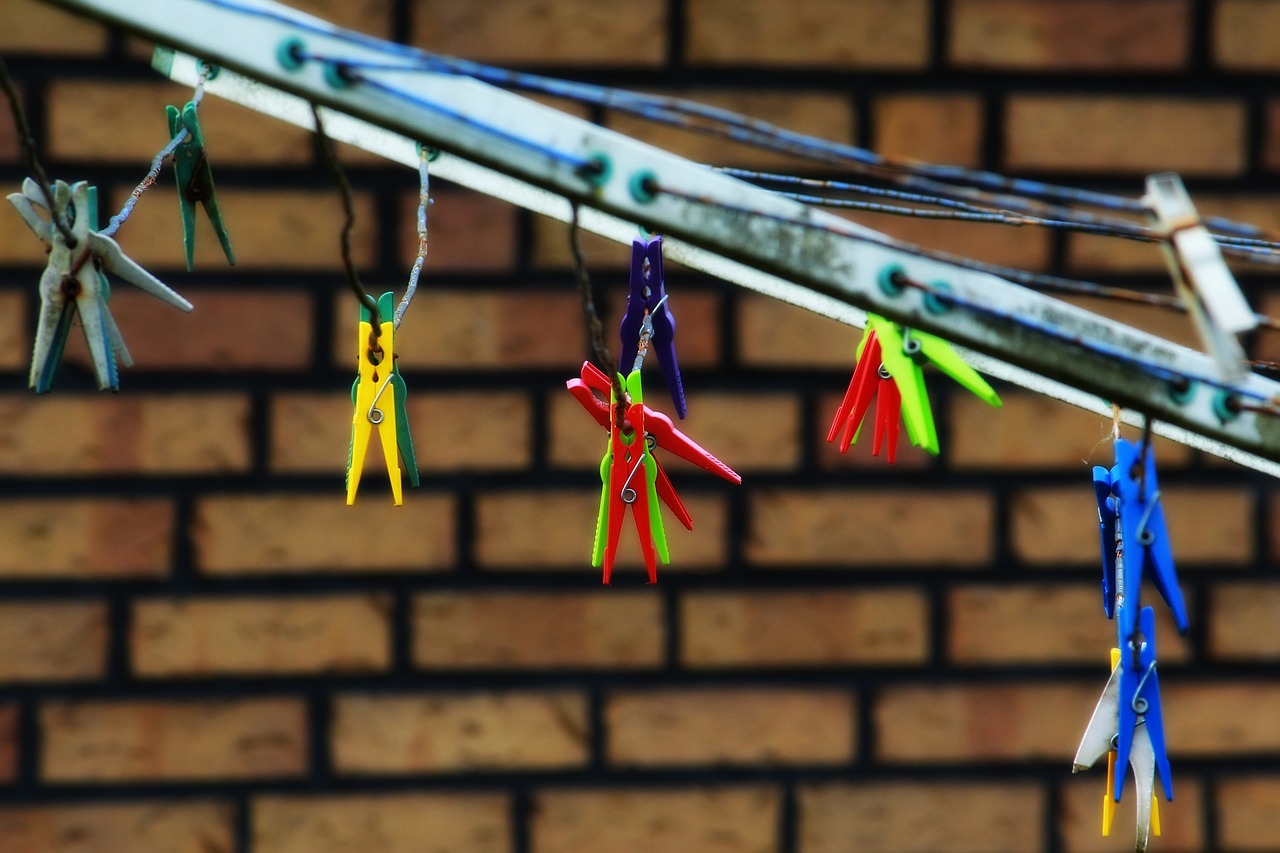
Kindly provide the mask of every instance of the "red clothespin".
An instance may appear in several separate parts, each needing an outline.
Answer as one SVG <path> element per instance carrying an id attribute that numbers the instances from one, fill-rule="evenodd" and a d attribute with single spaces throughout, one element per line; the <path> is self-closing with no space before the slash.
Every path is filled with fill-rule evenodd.
<path id="1" fill-rule="evenodd" d="M 669 561 L 665 532 L 656 503 L 656 464 L 649 449 L 645 427 L 645 407 L 641 404 L 642 395 L 639 370 L 634 370 L 625 380 L 626 401 L 611 400 L 610 438 L 608 449 L 601 463 L 602 491 L 593 550 L 593 566 L 603 567 L 603 583 L 610 583 L 626 507 L 631 508 L 650 583 L 656 583 L 658 558 L 665 564 Z"/>
<path id="2" fill-rule="evenodd" d="M 887 462 L 894 463 L 896 456 L 901 406 L 901 395 L 894 381 L 882 363 L 880 342 L 870 324 L 858 349 L 856 367 L 845 395 L 836 413 L 826 439 L 829 443 L 835 441 L 843 426 L 843 433 L 838 444 L 842 453 L 847 453 L 849 448 L 857 439 L 864 418 L 873 397 L 877 399 L 873 454 L 879 456 L 882 446 L 886 448 Z"/>

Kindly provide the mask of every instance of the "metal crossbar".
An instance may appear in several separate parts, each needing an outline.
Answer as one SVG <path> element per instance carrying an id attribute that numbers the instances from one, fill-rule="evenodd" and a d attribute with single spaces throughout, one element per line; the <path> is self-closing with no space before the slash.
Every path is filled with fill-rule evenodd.
<path id="1" fill-rule="evenodd" d="M 1124 407 L 1122 417 L 1130 424 L 1153 418 L 1156 433 L 1271 474 L 1280 476 L 1280 417 L 1264 411 L 1280 398 L 1280 383 L 1251 373 L 1238 382 L 1220 380 L 1211 359 L 1199 352 L 1004 280 L 909 247 L 865 227 L 469 77 L 408 67 L 404 59 L 427 55 L 340 28 L 268 0 L 44 0 L 176 49 L 157 53 L 157 68 L 175 80 L 195 84 L 201 59 L 219 66 L 205 90 L 302 127 L 312 127 L 311 102 L 320 105 L 328 135 L 414 168 L 418 165 L 417 141 L 442 151 L 432 174 L 566 222 L 574 201 L 582 206 L 581 227 L 628 244 L 640 223 L 667 236 L 665 248 L 674 261 L 852 325 L 864 326 L 866 310 L 947 338 L 981 371 L 1094 412 L 1109 413 L 1113 402 Z"/>

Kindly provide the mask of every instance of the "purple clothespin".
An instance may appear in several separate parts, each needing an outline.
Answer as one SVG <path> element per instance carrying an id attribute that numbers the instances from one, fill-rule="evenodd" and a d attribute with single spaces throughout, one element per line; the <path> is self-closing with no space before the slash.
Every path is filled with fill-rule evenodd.
<path id="1" fill-rule="evenodd" d="M 653 332 L 648 345 L 656 351 L 679 418 L 685 418 L 687 408 L 674 347 L 675 319 L 665 298 L 660 235 L 655 235 L 646 240 L 634 239 L 633 246 L 628 303 L 621 324 L 622 353 L 620 361 L 620 370 L 625 376 L 632 370 L 637 355 L 639 340 L 646 312 L 650 312 Z"/>

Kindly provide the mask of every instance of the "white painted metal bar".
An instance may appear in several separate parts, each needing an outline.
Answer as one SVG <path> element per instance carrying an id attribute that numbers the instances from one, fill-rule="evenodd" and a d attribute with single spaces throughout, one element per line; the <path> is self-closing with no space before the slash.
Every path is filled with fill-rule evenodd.
<path id="1" fill-rule="evenodd" d="M 405 49 L 337 28 L 268 0 L 44 0 L 211 61 L 222 69 L 205 89 L 302 126 L 310 126 L 309 101 L 327 107 L 326 127 L 333 136 L 415 167 L 414 139 L 442 150 L 432 174 L 566 221 L 571 199 L 583 204 L 582 227 L 628 243 L 641 222 L 665 234 L 671 259 L 850 324 L 862 326 L 865 309 L 940 335 L 960 345 L 982 371 L 1101 413 L 1110 410 L 1108 399 L 1126 406 L 1126 421 L 1135 422 L 1143 413 L 1155 419 L 1157 432 L 1274 475 L 1280 474 L 1280 419 L 1228 405 L 1235 400 L 1257 404 L 1280 398 L 1280 384 L 1251 373 L 1240 382 L 1220 383 L 1208 356 L 1006 281 L 902 248 L 875 232 L 479 81 L 453 74 L 360 68 L 358 81 L 344 83 L 338 68 L 319 61 L 290 62 L 287 46 L 301 43 L 304 54 L 339 58 L 351 63 L 395 64 Z M 883 288 L 884 273 L 898 267 L 912 280 L 945 287 L 953 302 L 942 310 L 920 290 Z M 195 83 L 196 60 L 176 53 L 165 69 L 174 79 Z M 637 193 L 637 181 L 645 175 L 682 195 Z M 586 161 L 608 166 L 606 175 L 580 168 Z M 1178 376 L 1193 378 L 1188 388 L 1169 380 Z"/>

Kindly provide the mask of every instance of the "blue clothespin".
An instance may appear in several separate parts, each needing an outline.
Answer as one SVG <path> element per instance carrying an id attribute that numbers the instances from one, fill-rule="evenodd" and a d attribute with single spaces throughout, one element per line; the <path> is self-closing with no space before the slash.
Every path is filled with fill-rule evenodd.
<path id="1" fill-rule="evenodd" d="M 1130 648 L 1122 648 L 1118 691 L 1119 695 L 1117 740 L 1116 745 L 1117 765 L 1121 767 L 1130 760 L 1136 737 L 1145 736 L 1150 744 L 1156 769 L 1167 799 L 1172 800 L 1173 790 L 1170 767 L 1166 752 L 1156 659 L 1154 612 L 1152 607 L 1143 607 L 1139 618 L 1140 634 L 1130 642 Z M 1116 773 L 1113 798 L 1118 803 L 1123 789 L 1124 773 Z"/>
<path id="2" fill-rule="evenodd" d="M 652 327 L 652 334 L 648 345 L 655 350 L 663 371 L 665 381 L 680 418 L 686 417 L 687 407 L 674 346 L 675 319 L 666 300 L 661 251 L 662 236 L 655 235 L 645 240 L 633 239 L 633 246 L 628 303 L 620 328 L 622 347 L 619 372 L 628 376 L 633 368 L 637 354 L 641 330 L 648 314 Z"/>
<path id="3" fill-rule="evenodd" d="M 1108 620 L 1115 617 L 1116 557 L 1116 542 L 1115 531 L 1117 515 L 1114 496 L 1112 498 L 1112 486 L 1110 470 L 1102 466 L 1094 466 L 1093 471 L 1093 480 L 1098 509 L 1103 570 L 1102 587 L 1104 611 Z"/>
<path id="4" fill-rule="evenodd" d="M 1122 546 L 1121 556 L 1124 561 L 1124 583 L 1115 589 L 1116 609 L 1119 614 L 1119 637 L 1122 649 L 1134 630 L 1142 580 L 1148 576 L 1168 605 L 1180 633 L 1185 633 L 1188 626 L 1186 607 L 1177 579 L 1160 497 L 1153 453 L 1148 442 L 1138 445 L 1122 439 L 1115 439 L 1115 464 L 1111 471 L 1111 478 L 1121 532 Z"/>

